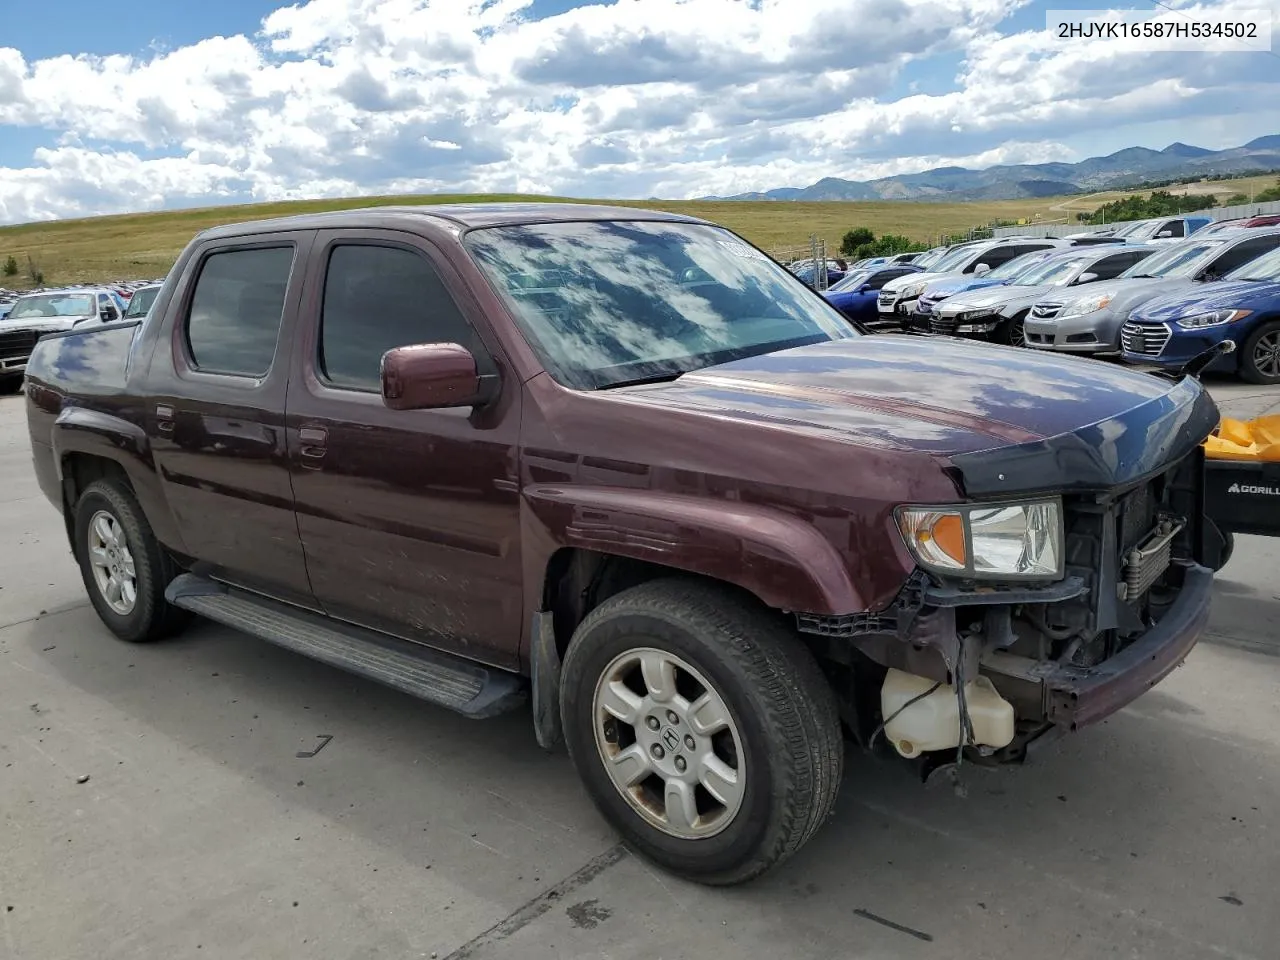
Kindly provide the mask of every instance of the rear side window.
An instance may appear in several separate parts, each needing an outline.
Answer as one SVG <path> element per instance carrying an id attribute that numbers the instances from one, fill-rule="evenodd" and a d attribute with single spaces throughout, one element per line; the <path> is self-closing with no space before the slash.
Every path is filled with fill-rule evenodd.
<path id="1" fill-rule="evenodd" d="M 194 366 L 201 371 L 262 378 L 269 371 L 274 357 L 294 254 L 291 246 L 215 252 L 205 260 L 197 281 L 187 322 L 187 338 Z"/>
<path id="2" fill-rule="evenodd" d="M 1205 270 L 1205 275 L 1220 277 L 1280 245 L 1280 234 L 1272 234 L 1267 236 L 1247 239 L 1232 246 L 1213 261 Z"/>
<path id="3" fill-rule="evenodd" d="M 382 355 L 390 349 L 415 344 L 453 342 L 472 350 L 480 374 L 495 372 L 494 367 L 477 334 L 460 311 L 432 265 L 422 255 L 403 248 L 355 244 L 335 246 L 330 256 L 322 311 L 319 365 L 322 377 L 335 387 L 380 392 Z"/>

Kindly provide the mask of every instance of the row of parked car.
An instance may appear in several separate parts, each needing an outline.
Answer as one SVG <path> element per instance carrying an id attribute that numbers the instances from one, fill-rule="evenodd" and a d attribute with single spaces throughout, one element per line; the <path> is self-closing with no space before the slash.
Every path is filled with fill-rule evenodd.
<path id="1" fill-rule="evenodd" d="M 45 334 L 65 331 L 82 324 L 145 316 L 163 281 L 127 281 L 112 285 L 72 287 L 63 289 L 44 289 L 18 295 L 6 304 L 0 304 L 0 394 L 11 393 L 20 388 L 29 357 L 37 341 Z"/>
<path id="2" fill-rule="evenodd" d="M 1280 383 L 1280 225 L 1263 223 L 1251 226 L 1239 223 L 1199 227 L 1189 237 L 1134 240 L 1128 235 L 1100 245 L 1091 238 L 1010 237 L 957 244 L 941 252 L 930 251 L 909 263 L 885 263 L 850 271 L 823 295 L 846 316 L 868 331 L 926 333 L 976 338 L 1021 347 L 1127 360 L 1145 365 L 1177 368 L 1222 341 L 1231 340 L 1236 351 L 1221 354 L 1208 369 L 1232 372 L 1254 383 Z"/>

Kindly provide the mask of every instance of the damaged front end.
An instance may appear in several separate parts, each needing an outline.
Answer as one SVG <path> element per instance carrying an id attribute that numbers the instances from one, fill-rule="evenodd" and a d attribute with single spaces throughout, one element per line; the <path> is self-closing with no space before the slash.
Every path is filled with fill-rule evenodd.
<path id="1" fill-rule="evenodd" d="M 1048 439 L 954 457 L 948 465 L 965 500 L 962 505 L 909 506 L 899 511 L 899 522 L 919 565 L 889 609 L 841 617 L 798 615 L 798 625 L 829 663 L 846 665 L 841 682 L 846 721 L 864 745 L 873 746 L 880 735 L 901 755 L 935 765 L 960 754 L 985 764 L 1022 761 L 1030 744 L 1097 722 L 1135 699 L 1177 668 L 1198 640 L 1207 622 L 1212 575 L 1203 561 L 1213 530 L 1203 517 L 1201 443 L 1219 422 L 1217 407 L 1196 381 L 1186 377 L 1163 395 L 1113 418 Z M 1028 504 L 1047 511 L 1018 547 L 985 546 L 966 518 L 958 527 L 936 519 L 968 510 L 988 517 L 1025 511 Z M 931 516 L 921 541 L 920 529 L 902 518 Z M 1000 575 L 1001 564 L 1017 574 Z"/>

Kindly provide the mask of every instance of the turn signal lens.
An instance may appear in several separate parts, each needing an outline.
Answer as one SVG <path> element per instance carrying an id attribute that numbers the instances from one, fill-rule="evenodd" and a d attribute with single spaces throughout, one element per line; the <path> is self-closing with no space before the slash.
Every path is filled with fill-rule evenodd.
<path id="1" fill-rule="evenodd" d="M 965 546 L 964 520 L 960 514 L 917 511 L 908 511 L 901 514 L 900 523 L 903 534 L 921 560 L 932 566 L 960 570 L 966 567 L 967 556 Z"/>

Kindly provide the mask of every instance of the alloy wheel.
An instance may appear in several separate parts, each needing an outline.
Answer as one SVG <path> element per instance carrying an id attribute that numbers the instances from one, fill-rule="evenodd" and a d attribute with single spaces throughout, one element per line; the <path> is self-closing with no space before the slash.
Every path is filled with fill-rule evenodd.
<path id="1" fill-rule="evenodd" d="M 112 611 L 122 616 L 129 616 L 137 603 L 137 584 L 134 560 L 120 523 L 112 514 L 100 510 L 93 515 L 88 526 L 88 557 L 95 584 Z"/>
<path id="2" fill-rule="evenodd" d="M 596 745 L 604 767 L 615 787 L 636 813 L 659 830 L 682 839 L 700 839 L 717 834 L 732 822 L 744 799 L 747 772 L 739 732 L 726 702 L 700 672 L 677 655 L 651 648 L 635 648 L 616 657 L 602 673 L 595 687 L 592 716 Z"/>

